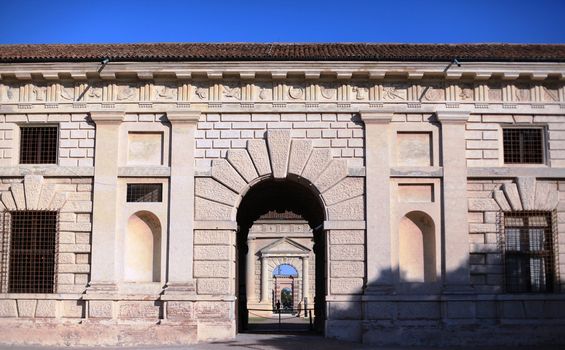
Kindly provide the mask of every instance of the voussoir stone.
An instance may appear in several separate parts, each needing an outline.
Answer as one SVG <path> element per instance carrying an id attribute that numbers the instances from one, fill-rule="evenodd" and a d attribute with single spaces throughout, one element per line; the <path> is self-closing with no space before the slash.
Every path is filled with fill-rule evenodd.
<path id="1" fill-rule="evenodd" d="M 322 172 L 327 167 L 328 163 L 332 160 L 331 149 L 325 148 L 321 149 L 314 149 L 302 173 L 302 177 L 307 178 L 310 182 L 314 183 Z"/>
<path id="2" fill-rule="evenodd" d="M 279 179 L 284 179 L 287 175 L 287 166 L 289 157 L 291 137 L 290 134 L 290 130 L 269 130 L 267 134 L 267 141 L 274 178 Z"/>
<path id="3" fill-rule="evenodd" d="M 11 191 L 6 191 L 8 192 L 4 192 L 1 194 L 1 198 L 2 202 L 6 208 L 6 209 L 11 210 L 16 210 L 17 208 L 13 197 Z"/>
<path id="4" fill-rule="evenodd" d="M 493 196 L 495 200 L 498 204 L 501 210 L 506 211 L 510 211 L 511 209 L 510 205 L 507 200 L 502 190 L 496 190 L 493 192 Z"/>
<path id="5" fill-rule="evenodd" d="M 348 172 L 348 165 L 347 160 L 343 159 L 333 159 L 328 166 L 318 178 L 314 183 L 318 190 L 318 191 L 323 192 L 334 185 L 342 179 L 346 177 Z"/>
<path id="6" fill-rule="evenodd" d="M 364 220 L 365 215 L 364 202 L 364 198 L 360 196 L 336 204 L 328 207 L 328 220 Z"/>
<path id="7" fill-rule="evenodd" d="M 28 210 L 38 210 L 38 203 L 42 187 L 43 181 L 43 177 L 39 175 L 26 175 L 24 178 L 24 189 L 26 200 Z"/>
<path id="8" fill-rule="evenodd" d="M 195 195 L 198 196 L 215 201 L 228 205 L 232 205 L 236 202 L 237 198 L 237 194 L 219 182 L 212 178 L 206 177 L 201 178 L 195 178 Z"/>
<path id="9" fill-rule="evenodd" d="M 17 209 L 21 210 L 25 210 L 26 209 L 26 205 L 24 189 L 23 183 L 15 183 L 13 184 L 12 184 L 10 189 L 16 205 Z"/>
<path id="10" fill-rule="evenodd" d="M 227 155 L 227 159 L 237 171 L 245 180 L 247 183 L 258 177 L 258 174 L 252 161 L 247 151 L 243 149 L 229 149 Z"/>
<path id="11" fill-rule="evenodd" d="M 299 175 L 301 174 L 307 161 L 308 161 L 310 155 L 313 147 L 311 140 L 292 140 L 288 171 L 289 173 Z"/>
<path id="12" fill-rule="evenodd" d="M 247 149 L 252 159 L 256 169 L 259 175 L 263 176 L 271 173 L 271 169 L 269 157 L 266 144 L 264 140 L 249 140 L 247 143 Z"/>
<path id="13" fill-rule="evenodd" d="M 518 211 L 522 210 L 522 204 L 518 190 L 516 184 L 512 183 L 505 183 L 502 187 L 503 191 L 505 194 L 512 209 L 513 210 Z"/>
<path id="14" fill-rule="evenodd" d="M 237 193 L 241 193 L 245 187 L 246 183 L 242 177 L 238 173 L 225 159 L 219 159 L 213 161 L 212 168 L 212 177 L 220 182 Z"/>
<path id="15" fill-rule="evenodd" d="M 336 203 L 355 197 L 362 195 L 364 191 L 364 178 L 358 177 L 346 177 L 335 185 L 323 193 L 322 196 L 326 204 L 326 205 L 330 206 Z"/>
<path id="16" fill-rule="evenodd" d="M 536 210 L 551 211 L 557 206 L 558 202 L 558 192 L 548 183 L 538 182 L 536 185 L 535 198 L 535 202 L 534 206 Z"/>
<path id="17" fill-rule="evenodd" d="M 522 207 L 523 205 L 524 210 L 534 210 L 535 203 L 536 177 L 518 177 L 516 181 L 522 202 Z"/>
<path id="18" fill-rule="evenodd" d="M 39 209 L 46 209 L 50 208 L 50 204 L 55 194 L 56 186 L 56 185 L 51 183 L 47 183 L 42 185 L 40 196 L 38 200 L 37 207 Z"/>

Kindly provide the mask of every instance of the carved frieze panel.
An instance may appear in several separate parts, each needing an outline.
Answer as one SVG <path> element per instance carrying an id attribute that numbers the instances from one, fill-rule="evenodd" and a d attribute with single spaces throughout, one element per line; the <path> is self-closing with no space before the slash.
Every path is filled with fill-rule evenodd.
<path id="1" fill-rule="evenodd" d="M 562 103 L 565 99 L 565 89 L 560 81 L 541 82 L 488 80 L 483 82 L 423 80 L 405 81 L 375 81 L 356 79 L 346 81 L 310 80 L 291 80 L 255 81 L 226 80 L 144 81 L 118 82 L 91 80 L 79 82 L 62 81 L 49 84 L 33 82 L 23 83 L 14 81 L 0 83 L 0 102 L 5 104 L 25 102 L 26 106 L 34 104 L 89 102 L 128 103 L 149 102 L 173 102 L 184 101 L 209 103 L 238 103 L 242 105 L 252 103 L 295 103 L 316 106 L 320 103 L 338 103 L 349 106 L 353 103 L 431 103 L 441 103 L 445 101 L 476 102 L 495 103 L 505 102 L 538 103 Z"/>

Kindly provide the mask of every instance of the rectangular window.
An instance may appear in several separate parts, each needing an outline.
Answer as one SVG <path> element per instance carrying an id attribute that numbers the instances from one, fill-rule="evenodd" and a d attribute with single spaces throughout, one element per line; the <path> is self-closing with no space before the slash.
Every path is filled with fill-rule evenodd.
<path id="1" fill-rule="evenodd" d="M 3 283 L 7 282 L 7 289 L 1 289 L 9 293 L 53 293 L 55 289 L 55 275 L 57 228 L 58 217 L 57 212 L 47 211 L 14 211 L 4 213 L 3 240 L 3 247 L 9 248 L 8 261 L 4 259 L 2 269 Z"/>
<path id="2" fill-rule="evenodd" d="M 556 234 L 553 229 L 551 213 L 545 212 L 524 212 L 504 213 L 504 257 L 506 289 L 509 292 L 550 292 L 554 290 L 555 263 L 554 258 L 554 244 L 553 240 Z"/>
<path id="3" fill-rule="evenodd" d="M 544 147 L 543 128 L 503 128 L 504 163 L 509 164 L 543 164 L 544 160 Z"/>
<path id="4" fill-rule="evenodd" d="M 33 127 L 26 126 L 21 127 L 20 142 L 20 164 L 57 164 L 58 130 L 56 126 L 35 126 Z"/>
<path id="5" fill-rule="evenodd" d="M 162 202 L 162 184 L 127 184 L 127 202 Z"/>

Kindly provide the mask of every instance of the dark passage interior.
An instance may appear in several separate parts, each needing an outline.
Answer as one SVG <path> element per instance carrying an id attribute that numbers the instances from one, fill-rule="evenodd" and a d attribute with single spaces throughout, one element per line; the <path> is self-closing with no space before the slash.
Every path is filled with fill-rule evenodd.
<path id="1" fill-rule="evenodd" d="M 326 245 L 324 232 L 322 226 L 325 217 L 321 200 L 310 185 L 291 180 L 277 181 L 269 179 L 254 186 L 244 197 L 238 209 L 237 220 L 238 225 L 237 244 L 237 269 L 236 280 L 238 326 L 238 332 L 253 332 L 254 328 L 249 326 L 248 317 L 246 289 L 246 269 L 247 241 L 249 230 L 257 219 L 266 213 L 274 211 L 278 213 L 291 212 L 300 216 L 305 220 L 313 231 L 314 236 L 315 272 L 314 309 L 312 313 L 314 330 L 323 333 L 325 314 L 326 276 Z M 284 330 L 292 332 L 292 326 Z"/>

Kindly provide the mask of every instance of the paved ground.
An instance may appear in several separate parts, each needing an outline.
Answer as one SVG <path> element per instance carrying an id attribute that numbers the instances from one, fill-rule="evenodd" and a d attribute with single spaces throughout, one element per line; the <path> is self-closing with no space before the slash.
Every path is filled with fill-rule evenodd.
<path id="1" fill-rule="evenodd" d="M 368 349 L 385 350 L 406 350 L 410 348 L 375 347 L 323 338 L 323 337 L 315 335 L 283 335 L 261 334 L 239 334 L 235 340 L 215 342 L 190 346 L 148 347 L 139 347 L 139 349 L 148 350 L 244 350 L 339 350 L 343 349 L 350 350 L 364 350 Z M 528 349 L 543 350 L 563 350 L 563 347 L 523 347 L 518 348 L 502 347 L 493 347 L 485 348 L 478 347 L 452 348 L 454 347 L 440 349 L 459 350 L 524 350 Z M 4 347 L 0 345 L 0 350 L 8 349 L 19 350 L 43 350 L 66 349 L 74 349 L 69 347 L 56 348 L 52 347 Z M 415 348 L 419 350 L 439 350 L 436 348 Z M 95 348 L 77 348 L 83 350 Z M 111 348 L 96 348 L 97 349 L 113 349 Z"/>

